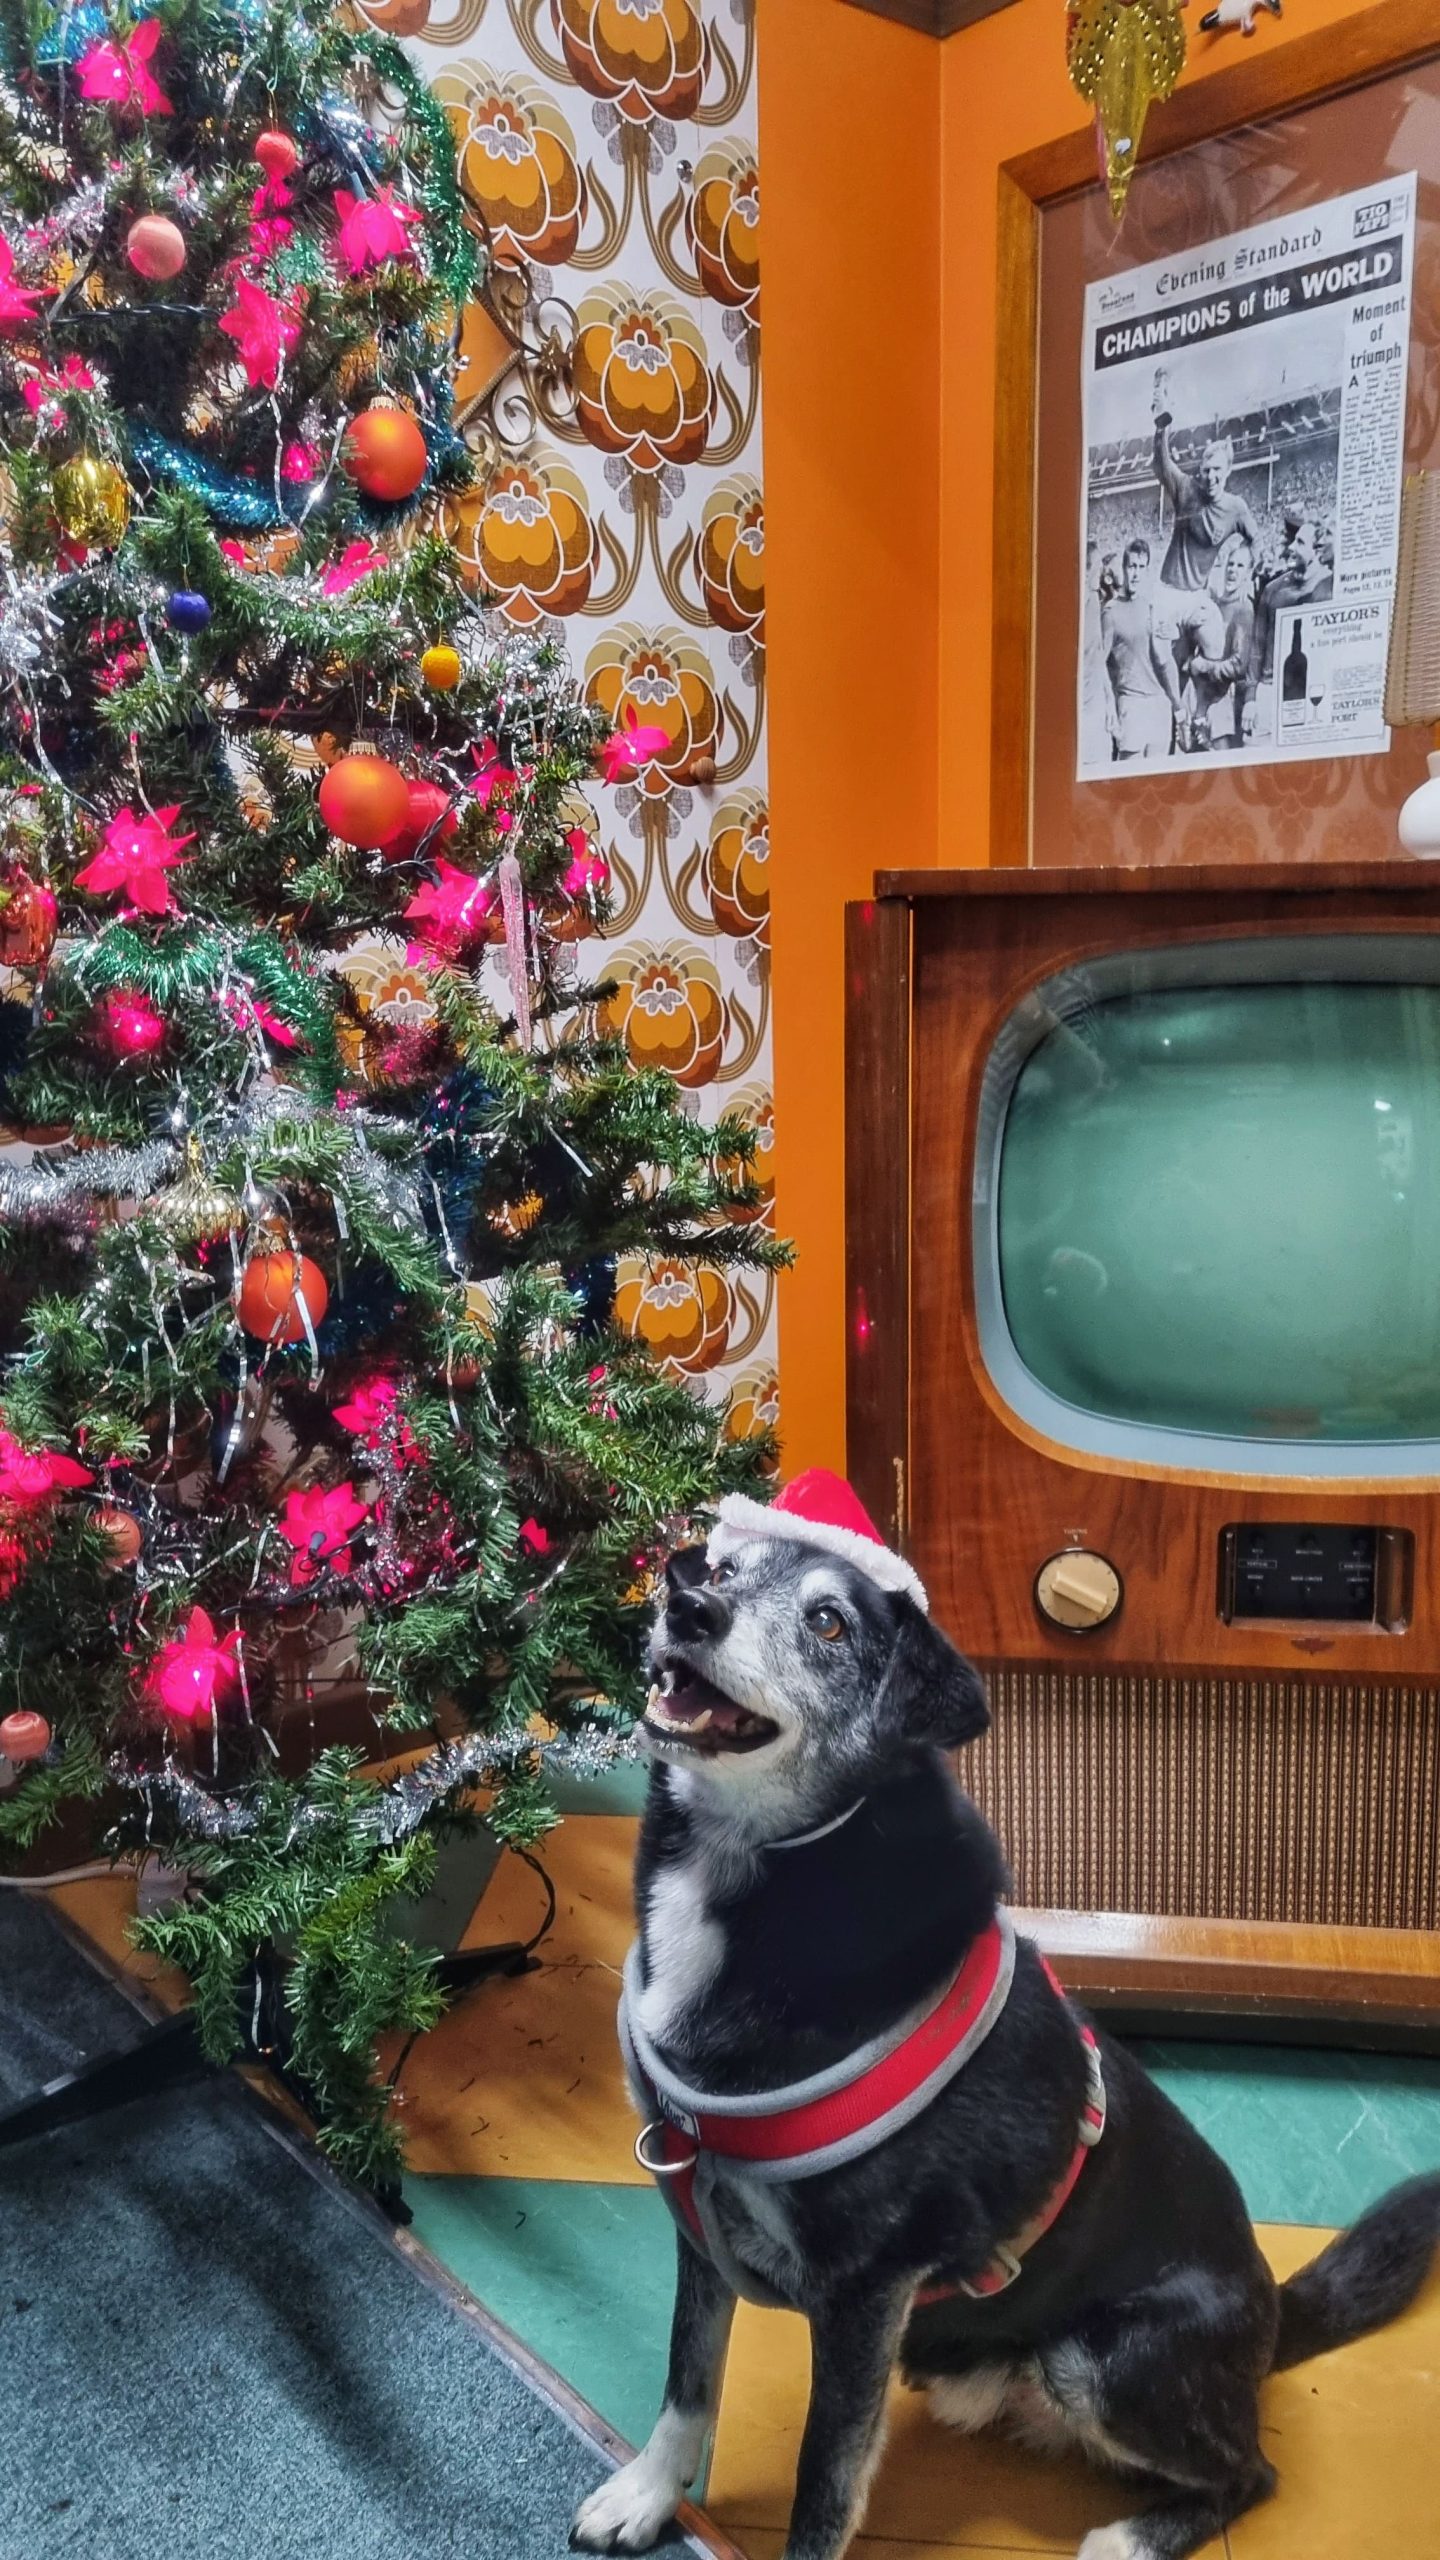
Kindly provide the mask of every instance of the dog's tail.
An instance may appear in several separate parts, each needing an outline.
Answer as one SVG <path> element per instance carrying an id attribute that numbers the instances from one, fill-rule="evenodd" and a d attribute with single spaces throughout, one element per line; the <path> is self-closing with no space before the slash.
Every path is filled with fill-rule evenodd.
<path id="1" fill-rule="evenodd" d="M 1322 2352 L 1347 2344 L 1395 2319 L 1417 2295 L 1440 2245 L 1440 2173 L 1418 2177 L 1394 2189 L 1280 2288 L 1280 2323 L 1273 2370 L 1285 2369 Z"/>

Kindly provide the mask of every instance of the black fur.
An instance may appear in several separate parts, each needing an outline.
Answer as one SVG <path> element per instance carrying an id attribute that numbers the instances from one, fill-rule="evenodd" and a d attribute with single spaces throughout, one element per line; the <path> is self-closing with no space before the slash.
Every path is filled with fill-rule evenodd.
<path id="1" fill-rule="evenodd" d="M 1348 2339 L 1396 2314 L 1417 2290 L 1440 2236 L 1440 2177 L 1402 2188 L 1278 2292 L 1228 2169 L 1124 2049 L 1101 2037 L 1108 2125 L 1063 2213 L 1001 2296 L 910 2309 L 916 2287 L 973 2273 L 1042 2206 L 1072 2154 L 1087 2081 L 1078 2021 L 1021 1940 L 1010 2001 L 976 2056 L 917 2120 L 861 2161 L 769 2193 L 762 2212 L 739 2174 L 716 2197 L 727 2246 L 759 2299 L 791 2303 L 810 2319 L 815 2371 L 786 2560 L 839 2560 L 861 2512 L 891 2370 L 966 2396 L 972 2413 L 1058 2433 L 1130 2476 L 1140 2508 L 1123 2532 L 1088 2539 L 1094 2560 L 1183 2560 L 1274 2486 L 1259 2440 L 1259 2388 L 1272 2367 Z M 704 1758 L 680 1742 L 660 1740 L 636 1869 L 645 1996 L 671 2004 L 657 2037 L 681 2077 L 716 2091 L 780 2086 L 824 2068 L 925 2002 L 950 1978 L 1006 1888 L 1000 1848 L 940 1754 L 983 1728 L 987 1711 L 976 1674 L 908 1600 L 799 1545 L 766 1539 L 705 1581 L 692 1558 L 677 1560 L 655 1635 L 655 1659 L 780 1722 L 775 1743 L 752 1755 Z M 648 2548 L 681 2491 L 665 2464 L 689 2458 L 718 2377 L 716 2277 L 683 2241 L 669 2394 L 652 2445 L 576 2519 L 577 2548 Z M 859 1809 L 804 1847 L 780 1844 L 847 1811 Z"/>
<path id="2" fill-rule="evenodd" d="M 1281 2370 L 1352 2341 L 1392 2321 L 1408 2308 L 1422 2287 L 1440 2241 L 1440 2173 L 1418 2177 L 1394 2189 L 1280 2289 L 1280 2325 L 1273 2370 Z"/>

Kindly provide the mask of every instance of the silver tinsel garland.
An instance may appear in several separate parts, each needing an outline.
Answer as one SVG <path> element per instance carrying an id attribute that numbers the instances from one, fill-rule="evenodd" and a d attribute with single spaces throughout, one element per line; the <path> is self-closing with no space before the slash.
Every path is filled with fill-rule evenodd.
<path id="1" fill-rule="evenodd" d="M 184 1157 L 176 1140 L 159 1138 L 131 1147 L 109 1147 L 75 1152 L 56 1161 L 42 1154 L 26 1167 L 0 1163 L 0 1222 L 18 1222 L 25 1219 L 82 1224 L 102 1199 L 145 1198 L 179 1169 Z"/>
<path id="2" fill-rule="evenodd" d="M 356 1835 L 389 1847 L 413 1835 L 429 1816 L 469 1787 L 490 1783 L 525 1763 L 584 1779 L 597 1779 L 617 1766 L 642 1757 L 634 1732 L 593 1731 L 541 1740 L 530 1734 L 478 1735 L 436 1748 L 422 1763 L 386 1784 L 375 1799 L 346 1816 Z M 252 1789 L 228 1797 L 212 1795 L 190 1773 L 172 1762 L 160 1770 L 141 1771 L 117 1754 L 109 1763 L 109 1775 L 122 1788 L 146 1801 L 148 1833 L 157 1802 L 163 1802 L 186 1838 L 219 1841 L 249 1836 L 259 1827 L 260 1806 Z M 297 1809 L 284 1847 L 339 1818 L 333 1808 L 311 1803 Z"/>
<path id="3" fill-rule="evenodd" d="M 179 1135 L 156 1138 L 131 1148 L 108 1147 L 43 1154 L 24 1167 L 0 1162 L 0 1219 L 78 1223 L 98 1202 L 116 1199 L 144 1200 L 182 1172 L 186 1160 Z M 353 1196 L 363 1197 L 397 1228 L 417 1229 L 423 1221 L 418 1180 L 372 1147 L 371 1138 L 416 1145 L 414 1132 L 400 1119 L 358 1107 L 332 1120 L 346 1147 L 345 1181 Z M 330 1116 L 323 1105 L 289 1088 L 271 1085 L 252 1091 L 239 1106 L 205 1123 L 204 1135 L 211 1158 L 273 1146 L 285 1121 L 304 1126 Z"/>

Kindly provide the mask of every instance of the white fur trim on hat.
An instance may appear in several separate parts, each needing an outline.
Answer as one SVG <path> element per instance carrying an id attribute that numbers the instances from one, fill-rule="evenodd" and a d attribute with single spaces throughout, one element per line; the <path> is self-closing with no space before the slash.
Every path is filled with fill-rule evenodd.
<path id="1" fill-rule="evenodd" d="M 921 1611 L 928 1614 L 928 1597 L 918 1574 L 906 1560 L 876 1540 L 842 1527 L 812 1521 L 797 1514 L 771 1507 L 737 1493 L 723 1497 L 706 1548 L 712 1566 L 751 1538 L 781 1538 L 835 1555 L 860 1569 L 884 1589 L 908 1596 Z"/>

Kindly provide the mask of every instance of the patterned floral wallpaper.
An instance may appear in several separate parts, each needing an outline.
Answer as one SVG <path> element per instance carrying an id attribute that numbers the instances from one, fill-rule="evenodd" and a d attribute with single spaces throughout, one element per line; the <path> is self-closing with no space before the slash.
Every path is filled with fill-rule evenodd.
<path id="1" fill-rule="evenodd" d="M 616 898 L 606 971 L 620 982 L 610 1015 L 636 1061 L 665 1066 L 705 1121 L 737 1108 L 756 1128 L 768 1201 L 771 1136 L 764 532 L 761 468 L 759 219 L 754 0 L 436 0 L 422 28 L 423 0 L 362 0 L 366 16 L 404 36 L 454 119 L 465 193 L 488 222 L 500 256 L 528 261 L 546 320 L 573 344 L 569 395 L 543 398 L 534 430 L 517 402 L 517 447 L 500 452 L 451 530 L 516 625 L 558 630 L 588 688 L 612 716 L 663 726 L 672 742 L 633 788 L 599 795 Z M 776 1420 L 774 1281 L 637 1260 L 621 1267 L 617 1310 L 695 1390 L 726 1406 L 736 1432 Z M 461 394 L 482 390 L 499 350 L 493 322 L 476 312 L 463 347 Z"/>

